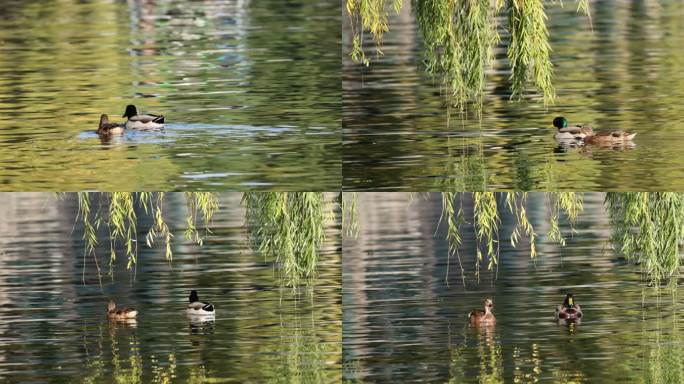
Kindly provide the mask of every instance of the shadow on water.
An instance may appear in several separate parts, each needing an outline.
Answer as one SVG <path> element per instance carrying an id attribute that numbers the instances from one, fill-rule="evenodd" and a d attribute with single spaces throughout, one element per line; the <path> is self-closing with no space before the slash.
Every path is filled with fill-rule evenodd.
<path id="1" fill-rule="evenodd" d="M 541 235 L 537 244 L 538 257 L 533 260 L 524 244 L 514 249 L 504 237 L 516 224 L 516 219 L 502 214 L 499 267 L 491 272 L 482 267 L 479 282 L 475 277 L 475 235 L 469 225 L 462 227 L 463 245 L 459 252 L 465 273 L 465 287 L 457 258 L 447 259 L 448 247 L 444 225 L 437 229 L 441 213 L 441 198 L 435 194 L 426 199 L 410 199 L 409 194 L 366 193 L 358 195 L 359 229 L 358 238 L 345 237 L 343 244 L 343 333 L 344 379 L 353 382 L 408 382 L 499 383 L 544 381 L 558 383 L 597 382 L 605 383 L 634 382 L 670 383 L 684 381 L 684 333 L 677 323 L 682 311 L 681 288 L 663 288 L 659 293 L 642 284 L 638 268 L 616 258 L 609 247 L 610 224 L 603 206 L 603 194 L 585 194 L 585 209 L 578 219 L 575 233 L 566 239 L 567 245 L 563 248 Z M 528 196 L 528 216 L 538 234 L 547 233 L 550 213 L 542 194 L 533 193 Z M 585 314 L 581 324 L 556 324 L 554 310 L 569 290 Z M 467 323 L 470 310 L 481 307 L 484 297 L 493 297 L 496 326 L 489 328 L 473 328 Z"/>
<path id="2" fill-rule="evenodd" d="M 239 194 L 222 194 L 211 227 L 212 233 L 201 247 L 183 239 L 181 234 L 185 227 L 186 202 L 181 194 L 166 194 L 165 215 L 172 231 L 177 234 L 173 244 L 173 261 L 166 261 L 163 246 L 139 247 L 136 271 L 125 270 L 125 257 L 121 254 L 114 266 L 114 278 L 104 276 L 100 285 L 92 256 L 83 257 L 82 225 L 76 222 L 77 202 L 74 198 L 57 199 L 52 194 L 3 194 L 4 203 L 0 209 L 0 378 L 14 382 L 74 381 L 143 383 L 227 381 L 244 382 L 335 382 L 341 381 L 341 285 L 338 222 L 326 226 L 328 239 L 321 249 L 317 279 L 311 288 L 302 287 L 298 294 L 281 285 L 277 264 L 252 251 L 244 224 L 244 213 Z M 213 320 L 190 317 L 185 312 L 190 289 L 198 289 L 201 299 L 213 302 L 217 314 Z M 115 299 L 118 305 L 132 307 L 140 311 L 134 322 L 109 321 L 105 316 L 108 297 Z M 109 255 L 109 243 L 103 239 L 96 251 L 106 272 Z M 144 229 L 152 218 L 139 211 L 138 239 L 144 238 Z"/>
<path id="3" fill-rule="evenodd" d="M 113 2 L 107 1 L 51 3 L 12 0 L 4 3 L 0 15 L 0 39 L 3 43 L 0 66 L 0 181 L 6 190 L 136 190 L 269 188 L 298 189 L 307 178 L 307 190 L 338 188 L 341 174 L 340 137 L 340 66 L 339 29 L 340 4 L 326 1 L 220 0 L 190 2 L 174 0 Z M 136 104 L 141 112 L 165 114 L 167 124 L 188 128 L 172 141 L 147 140 L 118 151 L 102 151 L 87 140 L 78 140 L 79 133 L 96 129 L 100 114 L 105 113 L 118 123 L 127 104 Z M 264 136 L 263 131 L 277 131 L 287 126 L 287 135 Z M 204 178 L 185 177 L 205 174 Z"/>
<path id="4" fill-rule="evenodd" d="M 677 1 L 591 2 L 591 22 L 573 6 L 562 7 L 558 2 L 546 6 L 557 97 L 555 104 L 545 108 L 538 99 L 510 102 L 509 75 L 505 47 L 508 31 L 501 29 L 502 43 L 494 52 L 496 59 L 489 74 L 481 121 L 472 113 L 462 117 L 454 110 L 450 115 L 440 85 L 425 73 L 423 62 L 424 45 L 408 0 L 399 15 L 391 13 L 389 28 L 382 41 L 383 56 L 373 56 L 369 67 L 353 62 L 346 54 L 343 63 L 343 89 L 344 187 L 348 190 L 390 189 L 412 191 L 450 188 L 466 191 L 489 190 L 681 190 L 684 173 L 679 161 L 684 135 L 681 102 L 684 79 L 681 52 L 684 36 L 680 27 L 684 14 Z M 560 115 L 567 117 L 571 123 L 588 123 L 599 129 L 620 129 L 636 132 L 635 147 L 627 151 L 593 151 L 588 157 L 583 151 L 556 151 L 557 144 L 553 138 L 552 118 Z M 343 18 L 345 52 L 350 52 L 352 41 L 348 18 Z M 375 44 L 366 33 L 364 43 L 371 56 Z"/>

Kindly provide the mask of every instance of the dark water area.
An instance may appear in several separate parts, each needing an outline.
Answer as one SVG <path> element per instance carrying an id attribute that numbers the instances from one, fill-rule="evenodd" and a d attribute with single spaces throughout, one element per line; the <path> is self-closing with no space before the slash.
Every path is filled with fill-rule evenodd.
<path id="1" fill-rule="evenodd" d="M 343 61 L 343 83 L 344 189 L 349 190 L 450 190 L 469 191 L 492 190 L 650 190 L 682 190 L 684 171 L 681 160 L 684 139 L 683 96 L 684 11 L 677 1 L 590 1 L 591 18 L 577 12 L 575 2 L 545 2 L 554 73 L 553 78 L 557 99 L 546 108 L 534 92 L 522 102 L 510 102 L 510 71 L 506 55 L 507 30 L 501 28 L 502 41 L 494 52 L 496 59 L 490 71 L 480 120 L 469 105 L 470 113 L 462 117 L 456 108 L 449 109 L 439 83 L 424 72 L 422 40 L 409 2 L 405 1 L 400 15 L 392 15 L 381 45 L 383 55 L 377 56 L 369 33 L 364 35 L 364 45 L 371 62 L 369 67 L 355 63 L 345 54 Z M 599 129 L 620 129 L 635 132 L 634 146 L 565 148 L 554 140 L 552 121 L 558 115 L 567 117 L 570 123 L 588 123 Z M 345 52 L 351 49 L 351 34 L 348 21 L 343 19 Z M 497 22 L 504 27 L 507 21 L 502 16 Z"/>
<path id="2" fill-rule="evenodd" d="M 338 189 L 341 175 L 340 4 L 331 1 L 217 0 L 190 2 L 173 0 L 149 1 L 64 1 L 56 2 L 11 0 L 0 2 L 0 185 L 3 190 L 188 190 L 302 189 L 304 179 L 308 190 Z M 102 113 L 119 122 L 127 104 L 136 104 L 141 112 L 165 114 L 167 126 L 164 132 L 128 132 L 124 137 L 101 141 L 94 133 Z"/>
<path id="3" fill-rule="evenodd" d="M 579 215 L 574 235 L 565 223 L 560 228 L 566 236 L 566 246 L 562 247 L 546 238 L 550 213 L 542 193 L 529 194 L 527 214 L 539 235 L 538 256 L 533 260 L 524 242 L 513 248 L 508 237 L 516 221 L 509 215 L 502 215 L 499 265 L 490 272 L 482 262 L 479 281 L 475 276 L 475 235 L 470 226 L 463 227 L 463 245 L 459 252 L 464 271 L 462 276 L 457 257 L 447 258 L 448 247 L 444 225 L 437 227 L 441 212 L 440 195 L 432 195 L 426 199 L 401 193 L 359 193 L 359 238 L 345 237 L 343 244 L 343 312 L 344 378 L 350 382 L 519 383 L 543 382 L 554 383 L 674 383 L 684 381 L 684 333 L 679 325 L 683 309 L 681 288 L 656 290 L 641 283 L 639 268 L 617 257 L 609 247 L 610 225 L 603 204 L 604 194 L 585 194 L 585 211 Z M 567 292 L 572 292 L 585 313 L 580 325 L 558 325 L 554 320 L 554 312 Z M 490 328 L 473 328 L 468 325 L 468 312 L 482 306 L 485 297 L 493 298 L 497 324 Z M 465 199 L 466 213 L 473 208 Z"/>
<path id="4" fill-rule="evenodd" d="M 59 200 L 50 194 L 2 194 L 4 203 L 0 210 L 0 382 L 166 383 L 171 382 L 341 382 L 341 264 L 339 223 L 329 223 L 327 240 L 321 251 L 317 278 L 311 287 L 302 286 L 297 293 L 283 286 L 278 263 L 252 251 L 243 222 L 245 212 L 240 205 L 240 194 L 222 194 L 211 228 L 212 232 L 202 247 L 183 239 L 186 210 L 182 194 L 170 194 L 165 198 L 167 221 L 174 235 L 172 261 L 166 260 L 163 243 L 151 248 L 139 243 L 138 265 L 127 271 L 125 255 L 120 252 L 114 266 L 113 278 L 105 274 L 100 282 L 92 256 L 83 257 L 82 225 L 74 223 L 78 204 L 72 195 Z M 214 303 L 217 312 L 213 320 L 189 317 L 185 311 L 191 289 L 199 290 L 200 299 Z M 121 306 L 130 306 L 140 311 L 135 322 L 110 322 L 106 316 L 107 298 L 113 298 Z M 96 250 L 104 274 L 109 270 L 109 243 L 104 236 Z M 138 238 L 143 240 L 149 218 L 141 214 Z"/>

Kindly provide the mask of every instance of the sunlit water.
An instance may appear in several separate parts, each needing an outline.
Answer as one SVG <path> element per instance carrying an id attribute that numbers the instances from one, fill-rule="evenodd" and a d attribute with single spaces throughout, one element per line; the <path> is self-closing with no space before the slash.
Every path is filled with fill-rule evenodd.
<path id="1" fill-rule="evenodd" d="M 341 176 L 340 131 L 340 3 L 327 1 L 217 0 L 194 2 L 172 0 L 148 1 L 41 2 L 12 0 L 3 2 L 0 18 L 0 181 L 4 190 L 158 189 L 299 189 L 306 179 L 307 190 L 338 188 Z M 141 111 L 166 115 L 167 131 L 153 135 L 128 132 L 124 138 L 101 142 L 94 134 L 102 112 L 115 121 L 121 121 L 126 104 L 136 104 Z"/>
<path id="2" fill-rule="evenodd" d="M 528 216 L 541 236 L 537 261 L 531 260 L 525 243 L 513 249 L 507 240 L 515 221 L 505 214 L 502 221 L 499 271 L 488 272 L 483 262 L 479 285 L 474 276 L 474 232 L 466 226 L 463 233 L 464 246 L 459 250 L 465 272 L 465 288 L 456 257 L 447 264 L 447 246 L 444 228 L 436 229 L 442 207 L 439 195 L 427 200 L 420 198 L 410 203 L 408 194 L 359 194 L 360 230 L 358 238 L 345 238 L 343 260 L 343 313 L 344 377 L 353 382 L 518 383 L 544 382 L 553 383 L 623 383 L 627 382 L 678 383 L 684 381 L 684 333 L 679 324 L 683 308 L 681 300 L 684 291 L 665 288 L 658 294 L 641 284 L 637 267 L 627 264 L 613 253 L 608 246 L 610 228 L 602 204 L 603 194 L 588 195 L 574 235 L 563 249 L 542 235 L 548 231 L 549 213 L 542 195 L 532 194 L 528 202 Z M 584 320 L 577 326 L 556 325 L 553 311 L 569 290 L 573 292 L 584 313 Z M 484 297 L 493 297 L 497 325 L 492 330 L 479 330 L 468 327 L 467 316 L 471 309 L 481 308 Z M 466 211 L 473 209 L 466 203 Z"/>
<path id="3" fill-rule="evenodd" d="M 221 196 L 221 210 L 216 214 L 212 227 L 213 233 L 202 248 L 182 240 L 186 202 L 179 196 L 167 196 L 166 208 L 175 234 L 172 263 L 166 262 L 162 244 L 151 250 L 140 244 L 139 264 L 135 274 L 124 269 L 125 259 L 120 254 L 113 281 L 105 275 L 100 286 L 91 256 L 84 260 L 81 225 L 74 226 L 77 204 L 72 198 L 59 202 L 50 194 L 4 194 L 0 217 L 0 382 L 124 382 L 128 383 L 175 382 L 339 382 L 341 374 L 341 287 L 339 237 L 332 224 L 328 229 L 329 236 L 320 258 L 319 273 L 313 293 L 304 287 L 297 296 L 288 288 L 281 289 L 277 264 L 251 251 L 242 223 L 245 212 L 239 206 L 240 195 Z M 184 313 L 190 289 L 198 289 L 201 299 L 211 301 L 216 307 L 215 321 L 193 321 Z M 111 297 L 121 304 L 135 307 L 140 312 L 135 325 L 107 321 L 105 313 L 106 300 Z M 107 270 L 108 241 L 98 249 L 103 269 Z"/>
<path id="4" fill-rule="evenodd" d="M 455 109 L 449 114 L 438 84 L 424 72 L 422 42 L 408 1 L 401 15 L 390 17 L 390 31 L 382 40 L 383 57 L 374 54 L 375 44 L 366 33 L 365 47 L 372 62 L 368 68 L 352 62 L 345 54 L 343 82 L 344 188 L 349 189 L 419 190 L 450 188 L 470 191 L 490 189 L 657 190 L 683 189 L 684 183 L 681 154 L 684 149 L 684 111 L 681 101 L 684 96 L 684 28 L 684 10 L 677 1 L 591 1 L 591 20 L 576 11 L 575 2 L 565 2 L 565 9 L 557 2 L 546 3 L 557 101 L 547 108 L 536 98 L 517 103 L 508 101 L 510 94 L 504 42 L 506 33 L 502 31 L 503 42 L 496 51 L 497 60 L 490 74 L 481 122 L 473 113 L 462 119 Z M 560 148 L 553 138 L 552 119 L 561 114 L 573 122 L 591 123 L 597 129 L 622 129 L 637 132 L 633 148 Z M 347 24 L 345 30 L 345 51 L 349 51 L 351 39 Z"/>

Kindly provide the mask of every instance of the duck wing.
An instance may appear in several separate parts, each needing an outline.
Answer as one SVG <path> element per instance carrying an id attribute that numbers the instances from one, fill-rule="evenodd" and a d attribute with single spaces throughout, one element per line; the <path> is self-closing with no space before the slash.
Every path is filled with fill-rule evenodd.
<path id="1" fill-rule="evenodd" d="M 124 127 L 125 127 L 125 124 L 119 123 L 104 123 L 106 124 L 102 124 L 100 128 L 103 130 L 110 130 L 115 128 Z"/>
<path id="2" fill-rule="evenodd" d="M 209 303 L 201 302 L 193 302 L 188 305 L 188 309 L 197 310 L 203 310 L 209 312 L 213 312 L 214 310 L 213 304 Z"/>
<path id="3" fill-rule="evenodd" d="M 593 130 L 591 126 L 587 125 L 580 124 L 578 125 L 565 127 L 565 128 L 558 129 L 558 132 L 562 133 L 566 133 L 574 135 L 583 135 L 588 136 L 593 135 Z"/>
<path id="4" fill-rule="evenodd" d="M 485 311 L 484 310 L 474 309 L 476 310 L 472 310 L 469 314 L 469 318 L 475 316 L 483 316 L 485 315 Z"/>
<path id="5" fill-rule="evenodd" d="M 152 122 L 157 123 L 164 123 L 164 116 L 162 115 L 158 115 L 144 114 L 146 115 L 141 115 L 131 116 L 128 121 L 139 122 L 143 123 L 143 124 Z"/>

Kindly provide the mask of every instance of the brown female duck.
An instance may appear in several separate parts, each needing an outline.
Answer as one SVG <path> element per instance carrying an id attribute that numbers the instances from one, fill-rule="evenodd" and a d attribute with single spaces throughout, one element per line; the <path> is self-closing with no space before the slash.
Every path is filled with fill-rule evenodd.
<path id="1" fill-rule="evenodd" d="M 588 144 L 612 144 L 630 142 L 636 135 L 636 133 L 632 133 L 619 130 L 614 130 L 610 131 L 602 131 L 590 136 L 585 137 L 584 141 Z"/>
<path id="2" fill-rule="evenodd" d="M 107 317 L 112 320 L 121 320 L 134 319 L 137 315 L 137 310 L 130 308 L 117 309 L 115 304 L 113 300 L 109 300 L 108 306 Z"/>
<path id="3" fill-rule="evenodd" d="M 472 326 L 489 325 L 493 325 L 496 323 L 496 319 L 492 312 L 493 306 L 493 302 L 491 298 L 487 298 L 484 302 L 484 310 L 480 310 L 476 309 L 471 311 L 469 315 L 469 321 Z"/>
<path id="4" fill-rule="evenodd" d="M 97 132 L 100 135 L 118 135 L 123 134 L 125 129 L 124 124 L 118 123 L 109 122 L 108 115 L 102 113 L 100 120 L 99 126 Z"/>

